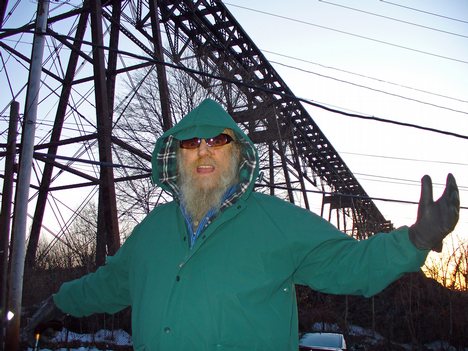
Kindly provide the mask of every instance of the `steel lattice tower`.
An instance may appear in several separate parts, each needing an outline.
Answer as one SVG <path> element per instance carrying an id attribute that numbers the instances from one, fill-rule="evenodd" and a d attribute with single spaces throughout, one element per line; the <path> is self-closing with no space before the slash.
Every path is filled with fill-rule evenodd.
<path id="1" fill-rule="evenodd" d="M 169 200 L 170 196 L 150 184 L 149 177 L 152 146 L 157 137 L 204 97 L 209 96 L 221 102 L 258 147 L 261 160 L 261 175 L 255 190 L 278 196 L 309 209 L 312 193 L 323 193 L 321 210 L 338 211 L 353 224 L 345 231 L 358 238 L 364 238 L 377 231 L 385 231 L 391 227 L 301 103 L 220 0 L 152 0 L 69 1 L 51 10 L 47 27 L 47 48 L 42 68 L 41 91 L 33 165 L 34 174 L 30 193 L 31 229 L 27 251 L 27 265 L 34 265 L 39 237 L 48 231 L 57 240 L 66 235 L 73 220 L 78 217 L 83 203 L 98 198 L 97 264 L 102 264 L 106 255 L 115 253 L 120 244 L 119 223 L 123 217 L 137 221 L 155 205 Z M 0 48 L 5 64 L 1 72 L 2 82 L 11 81 L 11 95 L 20 102 L 24 97 L 34 24 L 27 24 L 17 28 L 3 28 L 0 34 Z M 2 118 L 2 138 L 0 152 L 2 180 L 6 178 L 7 139 L 8 118 Z M 1 102 L 2 116 L 7 115 L 12 98 Z M 52 225 L 46 222 L 53 214 L 57 219 Z M 22 144 L 19 139 L 14 154 L 18 154 Z"/>

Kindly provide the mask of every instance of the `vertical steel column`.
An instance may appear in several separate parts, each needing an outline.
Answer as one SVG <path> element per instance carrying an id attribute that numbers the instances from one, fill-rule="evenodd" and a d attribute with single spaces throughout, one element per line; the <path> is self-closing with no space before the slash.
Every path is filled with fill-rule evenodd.
<path id="1" fill-rule="evenodd" d="M 268 144 L 269 165 L 270 189 L 270 195 L 273 196 L 275 195 L 274 180 L 274 163 L 273 156 L 274 158 L 273 147 L 273 143 L 270 141 Z"/>
<path id="2" fill-rule="evenodd" d="M 160 63 L 158 63 L 156 68 L 158 77 L 158 82 L 160 98 L 162 118 L 163 122 L 163 130 L 165 131 L 171 128 L 173 124 L 172 123 L 170 109 L 170 98 L 166 70 L 164 63 L 164 55 L 159 21 L 157 0 L 150 0 L 149 4 L 153 38 L 155 40 L 154 45 L 154 51 L 156 58 Z"/>
<path id="3" fill-rule="evenodd" d="M 99 201 L 98 218 L 98 226 L 96 256 L 96 265 L 103 265 L 107 254 L 111 255 L 115 253 L 120 245 L 119 229 L 118 227 L 115 188 L 113 170 L 111 166 L 112 162 L 111 137 L 112 133 L 112 112 L 108 104 L 109 101 L 106 81 L 105 58 L 103 46 L 102 15 L 102 6 L 100 0 L 90 1 L 91 13 L 92 41 L 94 46 L 93 55 L 93 60 L 97 125 L 99 157 L 101 162 L 100 173 Z"/>
<path id="4" fill-rule="evenodd" d="M 62 91 L 59 100 L 55 120 L 50 139 L 51 146 L 48 149 L 48 155 L 56 155 L 58 150 L 58 143 L 60 140 L 61 134 L 69 99 L 71 92 L 72 83 L 74 78 L 79 56 L 79 52 L 84 35 L 89 14 L 88 12 L 83 12 L 80 17 L 76 32 L 75 39 L 73 44 L 74 50 L 71 51 L 66 73 L 62 83 Z M 29 241 L 26 256 L 26 267 L 31 268 L 35 266 L 35 259 L 42 223 L 47 202 L 48 193 L 54 167 L 52 163 L 45 163 L 42 178 L 39 189 L 35 212 L 33 219 Z"/>
<path id="5" fill-rule="evenodd" d="M 11 103 L 10 113 L 9 128 L 8 132 L 5 161 L 5 174 L 3 186 L 2 200 L 0 218 L 0 272 L 1 276 L 0 285 L 1 300 L 0 311 L 0 350 L 4 351 L 4 339 L 7 320 L 7 304 L 8 288 L 7 284 L 8 280 L 8 259 L 11 222 L 10 220 L 12 207 L 14 174 L 14 167 L 16 159 L 16 149 L 17 129 L 19 118 L 19 103 L 15 101 Z"/>
<path id="6" fill-rule="evenodd" d="M 296 144 L 293 137 L 291 144 L 291 146 L 293 161 L 297 170 L 299 181 L 301 185 L 301 190 L 303 197 L 304 201 L 304 205 L 306 209 L 310 210 L 310 208 L 307 193 L 306 191 L 304 178 L 299 157 L 299 155 Z"/>
<path id="7" fill-rule="evenodd" d="M 9 308 L 15 315 L 8 325 L 7 332 L 6 348 L 10 351 L 17 351 L 19 348 L 19 333 L 21 310 L 25 256 L 26 229 L 27 223 L 27 214 L 29 198 L 29 193 L 35 136 L 37 109 L 39 98 L 40 82 L 42 67 L 42 61 L 45 42 L 45 37 L 49 5 L 49 0 L 38 1 L 38 6 L 32 55 L 25 109 L 22 139 L 20 164 L 16 194 L 14 217 L 11 261 L 11 274 L 9 296 Z"/>
<path id="8" fill-rule="evenodd" d="M 279 149 L 282 166 L 287 188 L 288 193 L 289 201 L 294 204 L 295 203 L 294 196 L 291 185 L 291 181 L 287 167 L 286 155 L 285 154 L 286 146 L 281 137 L 277 140 L 278 144 L 278 149 Z"/>
<path id="9" fill-rule="evenodd" d="M 116 73 L 117 65 L 118 49 L 120 29 L 119 25 L 122 11 L 122 0 L 113 0 L 112 7 L 112 18 L 109 42 L 108 65 L 106 77 L 106 83 L 108 98 L 108 105 L 111 111 L 113 110 L 115 95 L 115 91 Z"/>
<path id="10" fill-rule="evenodd" d="M 6 11 L 6 9 L 8 5 L 8 0 L 4 0 L 0 1 L 0 29 L 3 28 L 3 24 L 4 18 Z"/>

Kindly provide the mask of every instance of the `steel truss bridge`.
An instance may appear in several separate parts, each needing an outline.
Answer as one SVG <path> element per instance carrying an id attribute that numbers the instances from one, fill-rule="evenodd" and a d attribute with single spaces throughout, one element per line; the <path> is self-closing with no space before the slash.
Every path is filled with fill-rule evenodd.
<path id="1" fill-rule="evenodd" d="M 25 264 L 32 267 L 38 259 L 37 247 L 41 236 L 52 235 L 52 243 L 69 235 L 71 227 L 88 201 L 97 201 L 97 264 L 103 264 L 106 255 L 114 253 L 120 246 L 123 222 L 138 222 L 153 206 L 170 200 L 170 196 L 150 184 L 150 155 L 156 138 L 205 97 L 209 96 L 221 102 L 258 147 L 261 160 L 261 175 L 255 190 L 281 197 L 309 209 L 315 195 L 321 199 L 321 214 L 338 222 L 340 228 L 356 238 L 365 238 L 378 231 L 387 231 L 391 227 L 309 113 L 222 2 L 218 0 L 174 0 L 72 1 L 62 3 L 51 2 L 45 36 L 46 46 L 43 58 L 29 200 L 30 230 Z M 35 27 L 34 21 L 14 28 L 3 27 L 0 32 L 0 47 L 3 67 L 0 71 L 2 84 L 1 110 L 0 171 L 4 185 L 14 189 L 21 146 L 21 123 L 26 121 L 25 100 Z M 10 192 L 3 191 L 2 203 L 13 203 Z M 3 1 L 0 13 L 4 16 L 8 1 Z M 2 211 L 2 216 L 10 219 L 12 211 Z M 10 107 L 14 101 L 19 102 L 19 110 Z M 7 140 L 8 129 L 12 138 Z"/>

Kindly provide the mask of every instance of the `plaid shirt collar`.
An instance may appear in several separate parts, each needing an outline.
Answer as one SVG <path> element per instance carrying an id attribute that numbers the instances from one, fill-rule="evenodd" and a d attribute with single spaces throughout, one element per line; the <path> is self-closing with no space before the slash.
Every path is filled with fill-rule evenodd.
<path id="1" fill-rule="evenodd" d="M 248 196 L 250 186 L 255 180 L 255 171 L 257 164 L 257 160 L 254 146 L 244 139 L 237 140 L 242 144 L 241 146 L 243 157 L 239 170 L 239 184 L 236 186 L 234 191 L 225 198 L 219 210 L 219 213 L 236 202 L 240 198 L 246 194 Z M 169 135 L 157 155 L 160 183 L 168 187 L 175 199 L 180 200 L 180 190 L 177 183 L 177 140 L 171 135 Z"/>

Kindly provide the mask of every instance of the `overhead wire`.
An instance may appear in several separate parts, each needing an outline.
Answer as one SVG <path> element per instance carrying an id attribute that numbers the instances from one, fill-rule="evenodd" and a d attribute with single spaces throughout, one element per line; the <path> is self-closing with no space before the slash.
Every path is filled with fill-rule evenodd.
<path id="1" fill-rule="evenodd" d="M 184 67 L 178 66 L 173 68 L 181 69 L 185 71 L 191 71 L 191 73 L 208 75 L 204 72 L 198 71 L 192 69 L 188 69 Z M 251 85 L 245 84 L 241 84 L 248 87 L 261 90 L 268 91 L 268 89 L 263 89 L 265 88 L 258 87 Z M 207 76 L 211 76 L 213 78 L 226 81 L 226 78 L 214 75 L 209 75 Z M 121 51 L 121 53 L 126 55 L 128 56 L 129 52 Z M 297 99 L 307 103 L 310 101 L 306 101 L 303 99 L 298 98 Z M 234 81 L 230 83 L 236 84 L 240 84 L 239 82 L 238 81 Z M 270 91 L 270 93 L 277 94 L 279 93 L 276 91 Z M 371 116 L 365 116 L 365 118 L 369 118 Z M 145 57 L 138 56 L 138 58 L 143 58 Z M 137 57 L 136 55 L 132 55 L 130 56 Z M 284 94 L 278 94 L 281 95 L 286 95 Z M 155 61 L 157 60 L 153 60 L 151 61 Z M 159 62 L 154 62 L 157 63 Z"/>
<path id="2" fill-rule="evenodd" d="M 7 79 L 8 85 L 12 98 L 13 99 L 14 99 L 14 95 L 12 86 L 9 75 L 6 69 L 5 70 L 5 74 Z M 4 68 L 6 65 L 3 56 L 2 52 L 0 52 L 0 57 Z"/>
<path id="3" fill-rule="evenodd" d="M 288 55 L 265 49 L 261 49 L 261 51 L 282 57 L 318 66 L 323 68 L 332 70 L 363 78 L 376 81 L 380 83 L 391 85 L 402 88 L 419 92 L 430 95 L 465 103 L 468 103 L 468 100 L 441 94 L 422 89 L 417 88 L 402 84 L 393 82 L 386 80 L 346 70 L 326 65 L 321 64 L 310 60 L 308 60 L 294 56 Z"/>
<path id="4" fill-rule="evenodd" d="M 11 16 L 18 6 L 20 4 L 21 0 L 17 0 L 13 5 L 9 12 L 6 14 L 5 18 L 1 19 L 0 20 L 3 20 L 1 28 L 7 22 Z"/>
<path id="5" fill-rule="evenodd" d="M 414 11 L 427 14 L 438 17 L 450 20 L 464 23 L 468 23 L 468 21 L 466 20 L 459 19 L 452 17 L 446 16 L 431 12 L 419 9 L 416 8 L 403 5 L 388 1 L 382 0 L 380 0 L 381 2 L 395 6 L 396 6 Z"/>
<path id="6" fill-rule="evenodd" d="M 379 155 L 367 154 L 351 152 L 343 151 L 338 152 L 341 154 L 345 154 L 361 156 L 379 158 L 386 159 L 403 160 L 403 161 L 420 162 L 431 163 L 446 164 L 464 166 L 468 166 L 468 164 L 466 163 L 437 160 L 418 159 L 412 158 L 408 158 L 389 156 L 383 155 Z"/>
<path id="7" fill-rule="evenodd" d="M 446 34 L 466 38 L 468 38 L 468 36 L 461 34 L 448 31 L 415 23 L 398 19 L 393 17 L 386 16 L 371 12 L 340 4 L 324 0 L 318 0 L 319 2 L 330 5 L 346 9 L 357 12 L 363 13 L 374 16 L 409 25 L 418 27 L 429 30 L 435 31 Z"/>
<path id="8" fill-rule="evenodd" d="M 80 163 L 98 165 L 102 167 L 107 167 L 138 170 L 150 173 L 152 169 L 147 168 L 131 166 L 120 163 L 121 164 L 89 160 L 72 157 L 61 156 L 35 152 L 35 155 L 46 157 L 46 158 L 67 160 Z M 332 194 L 345 196 L 354 198 L 385 201 L 414 204 L 418 204 L 418 201 L 411 201 L 394 199 L 379 197 L 366 196 L 332 192 L 319 190 L 312 190 L 308 189 L 305 191 L 310 192 L 324 194 Z M 389 183 L 391 181 L 399 181 L 399 184 L 419 185 L 419 181 L 414 180 L 367 174 L 357 173 L 353 173 L 355 174 L 369 177 L 378 178 L 372 180 Z M 459 191 L 467 191 L 468 187 L 466 186 L 459 185 Z M 432 184 L 436 186 L 443 186 L 446 184 L 436 183 Z M 468 207 L 461 206 L 462 209 L 468 209 Z M 257 184 L 257 186 L 266 186 L 261 184 Z M 385 180 L 378 180 L 380 179 L 387 179 Z"/>
<path id="9" fill-rule="evenodd" d="M 281 66 L 300 71 L 306 73 L 315 75 L 320 77 L 334 80 L 343 83 L 361 88 L 367 89 L 372 91 L 384 94 L 403 99 L 423 104 L 438 108 L 468 115 L 468 111 L 459 110 L 436 104 L 405 96 L 398 94 L 393 93 L 359 84 L 341 79 L 325 75 L 315 72 L 294 66 L 289 65 L 275 61 L 269 60 L 270 62 Z"/>
<path id="10" fill-rule="evenodd" d="M 294 22 L 327 30 L 347 35 L 390 46 L 418 53 L 435 57 L 465 64 L 468 64 L 467 60 L 447 56 L 426 51 L 409 47 L 402 45 L 393 43 L 386 41 L 365 36 L 334 28 L 321 25 L 306 21 L 293 18 L 286 16 L 280 15 L 265 11 L 243 6 L 233 4 L 228 2 L 223 2 L 226 4 L 238 8 L 266 15 L 283 19 Z"/>
<path id="11" fill-rule="evenodd" d="M 347 112 L 318 103 L 310 99 L 302 98 L 289 93 L 279 91 L 276 89 L 272 89 L 244 82 L 234 78 L 224 77 L 219 75 L 190 68 L 173 63 L 161 61 L 153 57 L 144 56 L 131 52 L 119 49 L 110 48 L 103 45 L 100 46 L 86 40 L 82 40 L 81 42 L 95 48 L 99 48 L 109 51 L 115 51 L 120 54 L 154 64 L 158 64 L 180 70 L 197 75 L 204 76 L 210 78 L 215 79 L 236 85 L 284 97 L 301 102 L 334 113 L 343 115 L 349 117 L 375 121 L 413 128 L 432 132 L 464 139 L 468 139 L 468 135 L 458 133 L 424 126 L 412 123 L 402 122 L 374 116 Z M 53 35 L 60 35 L 62 38 L 74 40 L 76 39 L 65 35 L 56 34 Z"/>

